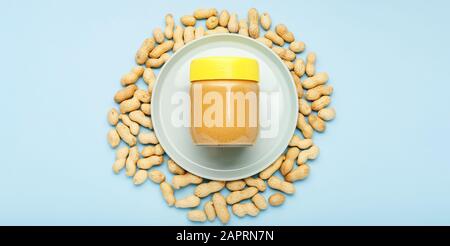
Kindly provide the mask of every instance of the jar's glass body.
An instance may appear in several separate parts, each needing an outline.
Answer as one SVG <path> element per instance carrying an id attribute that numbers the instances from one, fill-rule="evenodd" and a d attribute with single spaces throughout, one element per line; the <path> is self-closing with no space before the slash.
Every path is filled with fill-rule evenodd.
<path id="1" fill-rule="evenodd" d="M 218 80 L 201 80 L 192 82 L 190 87 L 191 109 L 191 133 L 194 143 L 198 145 L 217 146 L 244 146 L 254 144 L 257 138 L 259 130 L 259 85 L 257 81 L 243 80 L 239 80 L 217 79 Z"/>

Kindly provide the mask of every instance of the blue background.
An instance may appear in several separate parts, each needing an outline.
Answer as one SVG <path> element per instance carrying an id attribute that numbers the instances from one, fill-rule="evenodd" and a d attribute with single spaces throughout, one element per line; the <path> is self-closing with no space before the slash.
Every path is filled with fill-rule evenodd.
<path id="1" fill-rule="evenodd" d="M 199 7 L 225 8 L 242 16 L 253 6 L 270 13 L 274 23 L 286 23 L 298 38 L 306 42 L 308 50 L 318 53 L 318 69 L 328 71 L 331 77 L 330 82 L 335 88 L 332 105 L 337 109 L 337 119 L 328 125 L 327 134 L 316 134 L 315 141 L 321 149 L 321 156 L 311 164 L 312 172 L 307 180 L 297 183 L 298 192 L 282 206 L 263 212 L 256 218 L 237 219 L 233 216 L 230 225 L 450 225 L 450 163 L 449 159 L 450 115 L 449 77 L 450 35 L 448 31 L 450 2 L 446 1 L 349 1 L 207 1 L 143 1 L 0 1 L 1 96 L 2 114 L 0 124 L 0 225 L 180 225 L 191 224 L 185 217 L 187 211 L 167 207 L 161 197 L 158 186 L 149 183 L 136 188 L 125 175 L 114 175 L 111 170 L 115 152 L 106 144 L 107 123 L 105 113 L 114 105 L 112 97 L 120 87 L 119 78 L 134 65 L 134 55 L 142 40 L 150 35 L 152 28 L 163 25 L 164 15 L 171 11 L 177 18 Z"/>

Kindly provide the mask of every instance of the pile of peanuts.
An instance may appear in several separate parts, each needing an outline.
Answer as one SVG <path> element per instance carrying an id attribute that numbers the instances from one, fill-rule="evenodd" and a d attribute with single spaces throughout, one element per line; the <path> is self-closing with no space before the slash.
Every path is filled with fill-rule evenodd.
<path id="1" fill-rule="evenodd" d="M 283 24 L 276 25 L 274 30 L 270 30 L 272 23 L 270 15 L 266 13 L 259 14 L 255 8 L 249 9 L 247 18 L 239 19 L 237 15 L 224 10 L 219 13 L 215 8 L 197 10 L 191 15 L 185 15 L 180 18 L 181 25 L 175 25 L 174 17 L 170 13 L 165 16 L 166 25 L 164 29 L 154 28 L 152 37 L 145 39 L 135 55 L 137 65 L 121 78 L 122 89 L 115 94 L 114 101 L 119 105 L 119 109 L 111 109 L 108 114 L 108 121 L 113 127 L 108 133 L 108 141 L 112 148 L 116 148 L 116 159 L 112 167 L 114 173 L 119 174 L 123 168 L 126 176 L 131 177 L 135 185 L 141 185 L 148 179 L 159 185 L 164 199 L 169 206 L 192 209 L 186 214 L 189 220 L 198 222 L 213 221 L 217 217 L 225 225 L 230 219 L 229 205 L 233 214 L 239 217 L 247 216 L 257 216 L 261 210 L 268 209 L 268 204 L 279 207 L 286 199 L 285 194 L 292 195 L 296 190 L 293 183 L 309 176 L 310 168 L 307 161 L 316 159 L 320 149 L 312 142 L 313 132 L 325 132 L 326 122 L 334 119 L 336 114 L 334 109 L 329 106 L 333 87 L 327 84 L 328 76 L 326 72 L 316 72 L 316 53 L 307 53 L 305 61 L 296 55 L 305 51 L 305 43 L 296 39 L 293 33 Z M 164 163 L 164 150 L 159 143 L 155 134 L 151 131 L 152 127 L 150 104 L 155 77 L 154 69 L 162 67 L 170 57 L 169 51 L 176 52 L 186 44 L 205 35 L 212 35 L 218 33 L 230 33 L 230 35 L 245 35 L 257 40 L 273 50 L 283 61 L 291 73 L 297 89 L 299 110 L 297 124 L 300 133 L 292 137 L 286 152 L 267 168 L 256 176 L 234 181 L 222 181 L 206 180 L 186 171 L 171 159 L 167 159 L 167 170 L 174 175 L 171 182 L 166 179 L 166 175 L 160 171 L 151 169 Z M 196 185 L 193 195 L 177 199 L 174 191 L 190 185 Z M 147 85 L 147 89 L 140 89 L 136 84 L 141 77 Z M 211 199 L 205 203 L 203 209 L 194 209 L 200 205 L 202 199 L 211 195 Z M 262 193 L 266 190 L 268 185 L 273 191 L 267 200 Z M 202 26 L 195 26 L 201 20 L 205 20 L 206 29 Z M 225 188 L 230 191 L 226 197 L 220 192 Z M 117 148 L 121 140 L 128 146 Z M 141 150 L 137 147 L 138 142 L 143 146 Z M 281 175 L 274 176 L 279 171 Z"/>

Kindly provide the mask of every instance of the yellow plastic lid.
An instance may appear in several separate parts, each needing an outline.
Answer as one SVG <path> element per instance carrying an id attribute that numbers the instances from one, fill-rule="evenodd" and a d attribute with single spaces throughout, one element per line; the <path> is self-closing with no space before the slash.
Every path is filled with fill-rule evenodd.
<path id="1" fill-rule="evenodd" d="M 222 56 L 214 56 L 212 57 L 208 57 L 198 58 L 191 61 L 190 68 L 190 81 L 213 80 L 221 79 L 242 80 L 259 81 L 259 69 L 258 62 L 254 59 L 242 57 Z"/>

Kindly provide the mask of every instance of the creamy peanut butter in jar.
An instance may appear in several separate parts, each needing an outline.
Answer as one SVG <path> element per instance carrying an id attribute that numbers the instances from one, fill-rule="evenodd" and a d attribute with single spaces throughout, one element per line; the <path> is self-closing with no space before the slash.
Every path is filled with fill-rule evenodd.
<path id="1" fill-rule="evenodd" d="M 193 142 L 198 145 L 215 146 L 247 146 L 255 143 L 259 130 L 259 66 L 255 59 L 240 57 L 216 56 L 218 57 L 205 57 L 192 60 L 190 67 L 190 77 L 191 85 L 190 89 L 191 111 L 191 126 L 190 126 Z"/>

